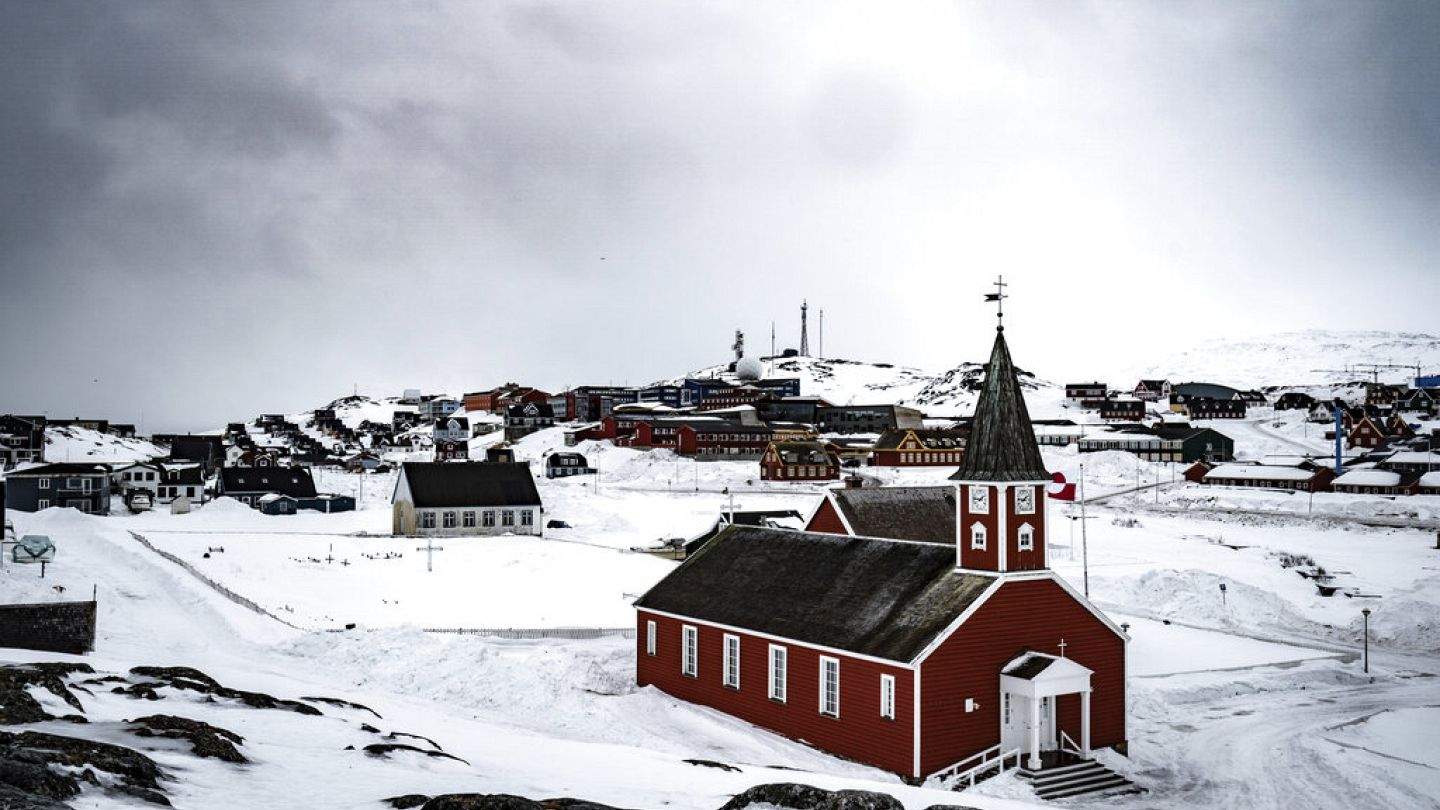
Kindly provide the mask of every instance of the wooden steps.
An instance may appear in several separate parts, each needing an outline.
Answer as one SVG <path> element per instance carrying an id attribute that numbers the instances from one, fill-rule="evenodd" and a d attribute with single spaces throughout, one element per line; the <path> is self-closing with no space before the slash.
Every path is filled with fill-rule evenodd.
<path id="1" fill-rule="evenodd" d="M 1047 800 L 1065 798 L 1100 792 L 1118 791 L 1137 792 L 1142 790 L 1129 780 L 1094 760 L 1089 760 L 1073 764 L 1033 771 L 1021 767 L 1017 772 L 1018 777 L 1030 780 L 1038 797 Z"/>

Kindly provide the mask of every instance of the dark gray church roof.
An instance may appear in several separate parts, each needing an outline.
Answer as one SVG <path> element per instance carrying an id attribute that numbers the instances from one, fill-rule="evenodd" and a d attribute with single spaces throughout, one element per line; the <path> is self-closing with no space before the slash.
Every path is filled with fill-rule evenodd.
<path id="1" fill-rule="evenodd" d="M 942 544 L 953 548 L 956 541 L 956 503 L 954 486 L 846 488 L 832 490 L 835 502 L 854 533 L 863 536 Z"/>
<path id="2" fill-rule="evenodd" d="M 528 465 L 523 463 L 483 462 L 444 463 L 438 462 L 408 462 L 403 465 L 403 475 L 408 482 L 415 508 L 508 506 L 537 506 L 541 501 Z"/>
<path id="3" fill-rule="evenodd" d="M 1051 478 L 1043 463 L 1013 363 L 1002 331 L 998 331 L 976 409 L 966 450 L 956 473 L 951 476 L 951 480 L 970 481 L 1042 481 Z"/>
<path id="4" fill-rule="evenodd" d="M 994 576 L 957 572 L 954 546 L 735 526 L 720 533 L 637 601 L 639 607 L 898 662 L 910 662 L 998 579 Z"/>

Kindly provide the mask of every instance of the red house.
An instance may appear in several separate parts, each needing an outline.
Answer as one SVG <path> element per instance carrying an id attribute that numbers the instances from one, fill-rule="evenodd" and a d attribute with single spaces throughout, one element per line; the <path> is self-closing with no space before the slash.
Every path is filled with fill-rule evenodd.
<path id="1" fill-rule="evenodd" d="M 829 481 L 838 480 L 840 471 L 840 459 L 835 449 L 826 443 L 818 441 L 771 441 L 760 460 L 761 480 L 774 481 Z"/>
<path id="2" fill-rule="evenodd" d="M 870 466 L 949 466 L 958 464 L 963 456 L 969 429 L 941 430 L 937 429 L 887 430 L 877 440 L 870 455 Z"/>
<path id="3" fill-rule="evenodd" d="M 637 680 L 810 745 L 914 779 L 968 771 L 974 764 L 1019 759 L 1032 773 L 1068 757 L 1088 760 L 1093 747 L 1126 748 L 1125 673 L 1126 634 L 1047 566 L 1045 492 L 1051 477 L 1044 468 L 1002 331 L 996 338 L 967 450 L 957 472 L 957 537 L 945 544 L 732 526 L 715 537 L 637 601 Z"/>

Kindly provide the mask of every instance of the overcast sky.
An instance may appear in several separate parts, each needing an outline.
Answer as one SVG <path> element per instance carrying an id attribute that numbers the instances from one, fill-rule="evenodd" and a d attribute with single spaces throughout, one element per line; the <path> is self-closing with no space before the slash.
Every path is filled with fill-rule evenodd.
<path id="1" fill-rule="evenodd" d="M 987 355 L 994 318 L 981 299 L 998 272 L 1012 283 L 1007 321 L 1017 363 L 1052 379 L 1086 375 L 1222 334 L 1248 335 L 1311 327 L 1435 331 L 1440 301 L 1440 3 L 1018 3 L 913 4 L 617 2 L 71 3 L 0 0 L 0 411 L 106 416 L 157 431 L 211 428 L 258 412 L 309 409 L 353 388 L 380 396 L 409 386 L 463 393 L 513 379 L 542 387 L 648 381 L 725 360 L 735 328 L 764 350 L 775 320 L 781 346 L 797 344 L 799 301 L 826 312 L 825 354 L 942 369 Z"/>

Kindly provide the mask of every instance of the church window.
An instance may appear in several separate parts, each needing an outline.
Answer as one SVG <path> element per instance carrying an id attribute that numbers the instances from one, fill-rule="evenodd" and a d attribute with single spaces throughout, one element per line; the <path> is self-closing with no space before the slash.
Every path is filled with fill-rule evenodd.
<path id="1" fill-rule="evenodd" d="M 820 681 L 819 710 L 821 714 L 837 718 L 839 717 L 839 695 L 840 663 L 838 659 L 821 655 L 820 660 Z"/>
<path id="2" fill-rule="evenodd" d="M 474 528 L 476 525 L 476 513 L 473 511 L 464 511 L 462 520 L 463 520 L 463 528 Z"/>
<path id="3" fill-rule="evenodd" d="M 770 653 L 769 670 L 769 698 L 782 703 L 786 702 L 787 672 L 787 649 L 781 646 L 771 644 L 769 648 Z"/>
<path id="4" fill-rule="evenodd" d="M 447 529 L 454 529 L 457 525 L 457 513 L 453 511 L 447 511 L 443 513 L 443 527 Z"/>
<path id="5" fill-rule="evenodd" d="M 728 634 L 724 636 L 725 665 L 723 679 L 724 686 L 736 689 L 740 687 L 740 640 L 738 636 Z"/>
<path id="6" fill-rule="evenodd" d="M 684 625 L 682 629 L 682 674 L 689 677 L 696 677 L 698 661 L 698 653 L 697 649 L 698 643 L 698 632 L 695 626 Z"/>
<path id="7" fill-rule="evenodd" d="M 987 534 L 985 526 L 977 522 L 972 526 L 971 537 L 971 548 L 978 550 L 985 550 L 987 542 Z"/>
<path id="8" fill-rule="evenodd" d="M 1028 524 L 1022 524 L 1019 530 L 1018 537 L 1018 548 L 1022 551 L 1029 551 L 1034 549 L 1034 532 L 1032 526 Z"/>
<path id="9" fill-rule="evenodd" d="M 880 677 L 880 713 L 882 718 L 895 720 L 895 679 L 893 675 L 883 674 Z"/>
<path id="10" fill-rule="evenodd" d="M 434 529 L 436 526 L 436 520 L 434 512 L 421 512 L 421 527 L 427 529 Z"/>
<path id="11" fill-rule="evenodd" d="M 648 656 L 656 656 L 657 646 L 657 623 L 653 620 L 647 620 L 646 650 Z"/>

